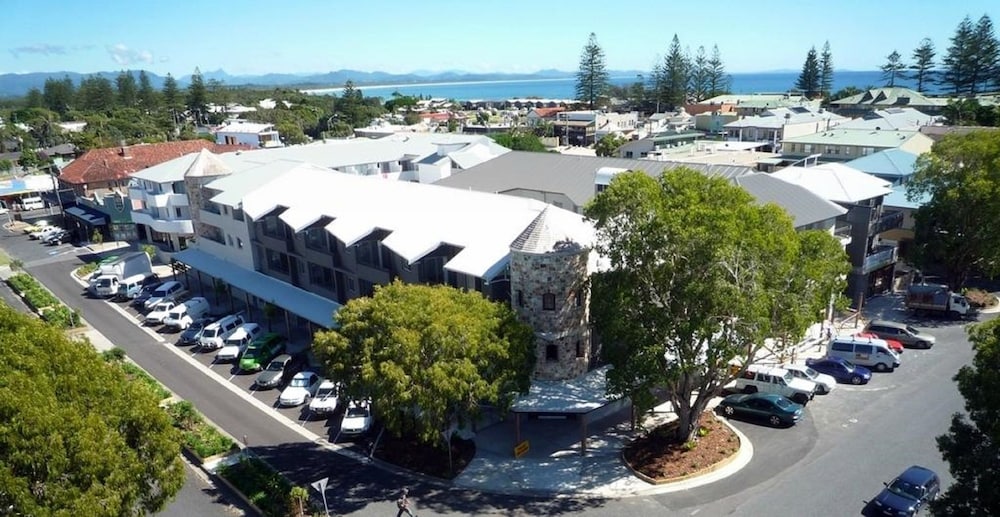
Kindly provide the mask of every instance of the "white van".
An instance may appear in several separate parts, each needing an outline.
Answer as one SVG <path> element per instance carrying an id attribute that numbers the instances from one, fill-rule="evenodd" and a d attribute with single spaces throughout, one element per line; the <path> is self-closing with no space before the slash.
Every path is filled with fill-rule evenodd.
<path id="1" fill-rule="evenodd" d="M 88 287 L 89 291 L 93 296 L 106 298 L 117 294 L 120 284 L 118 277 L 114 275 L 102 275 L 91 281 Z"/>
<path id="2" fill-rule="evenodd" d="M 246 323 L 225 339 L 223 348 L 216 354 L 216 361 L 220 362 L 231 361 L 235 362 L 241 357 L 243 353 L 252 342 L 263 333 L 263 329 L 256 323 Z"/>
<path id="3" fill-rule="evenodd" d="M 178 330 L 183 330 L 190 326 L 192 322 L 208 314 L 210 308 L 209 303 L 204 297 L 194 297 L 171 310 L 163 322 L 166 327 Z"/>
<path id="4" fill-rule="evenodd" d="M 245 322 L 242 315 L 237 315 L 226 316 L 205 328 L 199 339 L 199 345 L 202 350 L 214 350 L 222 348 L 226 339 L 242 326 Z"/>
<path id="5" fill-rule="evenodd" d="M 832 357 L 838 357 L 859 365 L 870 367 L 879 372 L 890 372 L 900 365 L 900 356 L 890 349 L 886 340 L 853 336 L 838 336 L 831 341 L 828 347 L 827 356 Z"/>
<path id="6" fill-rule="evenodd" d="M 22 210 L 29 210 L 40 209 L 45 208 L 45 202 L 41 197 L 37 196 L 33 196 L 31 197 L 27 197 L 21 198 L 21 202 Z"/>
<path id="7" fill-rule="evenodd" d="M 149 275 L 145 274 L 136 274 L 124 279 L 119 282 L 115 297 L 116 300 L 131 300 L 137 297 L 141 291 L 143 287 L 148 281 Z"/>

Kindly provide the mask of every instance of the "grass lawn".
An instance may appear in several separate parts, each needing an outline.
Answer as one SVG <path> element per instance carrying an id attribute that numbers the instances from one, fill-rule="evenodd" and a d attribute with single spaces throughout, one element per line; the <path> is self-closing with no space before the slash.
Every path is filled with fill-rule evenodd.
<path id="1" fill-rule="evenodd" d="M 8 265 L 10 264 L 12 260 L 6 253 L 1 250 L 0 251 L 0 265 Z"/>

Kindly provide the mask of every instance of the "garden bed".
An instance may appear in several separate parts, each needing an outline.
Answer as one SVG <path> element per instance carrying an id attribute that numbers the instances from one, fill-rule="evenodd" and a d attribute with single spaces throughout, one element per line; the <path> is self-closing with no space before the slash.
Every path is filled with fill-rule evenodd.
<path id="1" fill-rule="evenodd" d="M 709 471 L 728 461 L 737 454 L 740 448 L 740 438 L 726 425 L 714 416 L 709 410 L 700 417 L 696 440 L 685 442 L 678 442 L 672 435 L 678 424 L 676 420 L 658 427 L 627 445 L 622 455 L 629 467 L 653 483 L 659 483 L 681 479 Z"/>
<path id="2" fill-rule="evenodd" d="M 200 460 L 214 456 L 234 450 L 236 445 L 234 441 L 206 422 L 203 417 L 189 401 L 180 401 L 166 406 L 166 410 L 174 422 L 174 426 L 181 431 L 184 441 L 184 446 Z"/>
<path id="3" fill-rule="evenodd" d="M 476 449 L 474 441 L 466 440 L 453 436 L 451 442 L 451 456 L 452 464 L 449 466 L 449 454 L 440 444 L 430 445 L 420 442 L 412 436 L 395 437 L 386 432 L 380 441 L 374 455 L 378 459 L 416 472 L 443 479 L 453 479 L 465 469 L 475 456 Z"/>
<path id="4" fill-rule="evenodd" d="M 291 483 L 262 460 L 250 457 L 219 468 L 217 474 L 232 485 L 237 490 L 253 505 L 261 510 L 266 516 L 285 517 L 291 508 Z"/>

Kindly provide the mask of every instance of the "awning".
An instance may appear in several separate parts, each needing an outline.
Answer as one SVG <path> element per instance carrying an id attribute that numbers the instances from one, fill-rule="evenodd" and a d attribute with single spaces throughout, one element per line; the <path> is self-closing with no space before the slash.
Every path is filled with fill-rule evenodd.
<path id="1" fill-rule="evenodd" d="M 107 224 L 107 220 L 104 215 L 97 211 L 81 206 L 66 207 L 65 213 L 91 226 L 99 226 Z"/>
<path id="2" fill-rule="evenodd" d="M 175 259 L 211 276 L 222 280 L 242 290 L 325 328 L 334 328 L 333 315 L 342 305 L 329 299 L 299 288 L 275 278 L 239 266 L 215 257 L 195 248 L 189 248 L 176 254 Z"/>

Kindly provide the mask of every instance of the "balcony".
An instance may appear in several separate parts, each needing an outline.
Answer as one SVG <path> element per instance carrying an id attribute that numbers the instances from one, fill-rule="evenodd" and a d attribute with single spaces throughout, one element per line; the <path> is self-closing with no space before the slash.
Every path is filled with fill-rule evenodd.
<path id="1" fill-rule="evenodd" d="M 899 228 L 902 226 L 904 215 L 902 211 L 887 211 L 889 212 L 884 212 L 882 216 L 875 219 L 871 222 L 869 235 L 876 235 L 886 231 Z"/>
<path id="2" fill-rule="evenodd" d="M 169 207 L 171 208 L 176 207 L 188 206 L 188 197 L 184 194 L 176 194 L 172 193 L 158 194 L 151 194 L 147 193 L 146 198 L 147 206 L 158 208 Z"/>
<path id="3" fill-rule="evenodd" d="M 852 241 L 852 225 L 847 224 L 833 228 L 833 236 L 846 248 Z"/>
<path id="4" fill-rule="evenodd" d="M 157 232 L 172 234 L 189 235 L 194 233 L 192 220 L 188 219 L 158 219 L 145 212 L 139 211 L 133 211 L 131 215 L 134 223 L 147 225 Z"/>
<path id="5" fill-rule="evenodd" d="M 865 257 L 861 273 L 867 274 L 873 271 L 894 263 L 897 261 L 897 246 L 879 246 L 871 253 Z"/>

